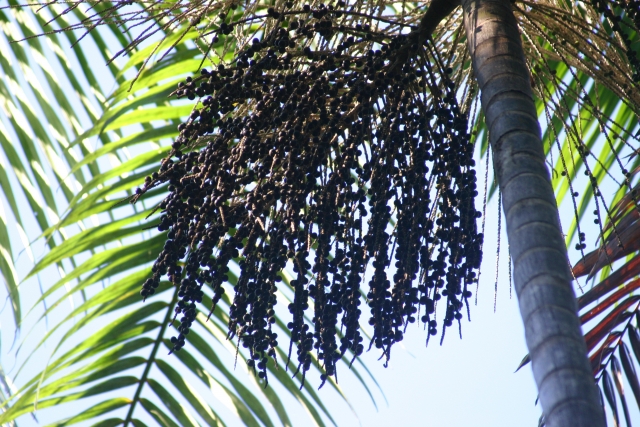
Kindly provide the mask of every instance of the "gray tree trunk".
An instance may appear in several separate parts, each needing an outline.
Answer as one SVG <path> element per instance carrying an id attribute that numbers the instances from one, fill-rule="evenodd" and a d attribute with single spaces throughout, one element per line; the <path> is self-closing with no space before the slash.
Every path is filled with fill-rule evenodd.
<path id="1" fill-rule="evenodd" d="M 538 121 L 518 28 L 509 0 L 462 0 L 465 27 L 475 74 L 481 90 L 481 100 L 494 157 L 494 168 L 502 194 L 509 243 L 514 266 L 514 280 L 534 374 L 546 423 L 550 427 L 578 427 L 605 426 L 605 418 L 591 370 L 580 325 L 564 239 L 561 233 L 557 206 L 545 162 Z"/>

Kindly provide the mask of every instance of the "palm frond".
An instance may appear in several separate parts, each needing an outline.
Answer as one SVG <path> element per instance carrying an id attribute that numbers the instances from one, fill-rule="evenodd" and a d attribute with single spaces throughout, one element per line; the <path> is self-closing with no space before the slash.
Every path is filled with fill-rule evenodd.
<path id="1" fill-rule="evenodd" d="M 10 2 L 11 8 L 0 10 L 4 34 L 23 43 L 7 43 L 15 57 L 0 56 L 4 78 L 0 84 L 5 127 L 0 128 L 0 142 L 10 165 L 0 168 L 0 179 L 11 210 L 0 222 L 1 272 L 9 289 L 16 326 L 26 330 L 14 357 L 20 362 L 12 373 L 17 387 L 3 391 L 1 425 L 38 411 L 40 419 L 48 419 L 47 407 L 72 407 L 69 418 L 55 421 L 58 426 L 90 421 L 102 425 L 161 423 L 171 425 L 225 425 L 231 413 L 247 425 L 295 425 L 286 408 L 291 400 L 300 402 L 316 425 L 336 424 L 310 383 L 301 389 L 283 366 L 269 365 L 270 378 L 291 396 L 280 396 L 239 365 L 241 372 L 229 368 L 229 361 L 247 356 L 226 339 L 226 318 L 220 309 L 208 320 L 201 316 L 189 339 L 196 352 L 171 356 L 167 330 L 172 327 L 177 293 L 168 283 L 161 283 L 156 300 L 143 304 L 138 290 L 149 273 L 149 264 L 161 251 L 166 235 L 148 230 L 149 223 L 144 221 L 167 190 L 162 186 L 144 195 L 135 207 L 123 202 L 158 165 L 169 149 L 178 124 L 191 112 L 192 107 L 171 104 L 167 97 L 179 80 L 199 66 L 203 52 L 191 43 L 199 34 L 187 26 L 183 35 L 171 34 L 163 45 L 123 50 L 124 65 L 114 61 L 100 71 L 86 50 L 67 48 L 79 40 L 72 32 L 49 30 L 93 19 L 92 13 L 113 11 L 113 4 L 104 1 L 92 8 L 50 5 L 52 16 Z M 105 63 L 112 59 L 114 43 L 125 49 L 133 39 L 114 21 L 88 33 L 82 43 L 90 43 Z M 26 281 L 19 285 L 14 256 L 18 251 L 12 230 L 20 226 L 23 247 L 48 246 L 37 258 Z M 140 70 L 153 51 L 170 52 L 157 65 Z M 29 298 L 25 315 L 24 288 L 43 282 L 41 294 Z M 367 391 L 371 381 L 365 367 L 351 366 Z M 335 381 L 330 386 L 345 399 Z M 78 76 L 73 64 L 79 64 L 83 77 Z M 115 82 L 114 89 L 105 88 L 105 82 Z M 48 31 L 47 38 L 31 37 Z M 51 280 L 57 269 L 61 279 Z M 26 197 L 28 208 L 19 200 Z"/>
<path id="2" fill-rule="evenodd" d="M 240 8 L 233 2 L 199 1 L 181 2 L 53 2 L 51 20 L 37 16 L 39 29 L 21 28 L 21 37 L 37 52 L 38 34 L 48 34 L 53 41 L 63 34 L 74 44 L 73 29 L 95 42 L 119 87 L 108 99 L 102 95 L 86 59 L 77 55 L 102 109 L 96 114 L 83 94 L 79 99 L 93 122 L 81 132 L 70 103 L 52 78 L 45 77 L 60 108 L 52 108 L 33 79 L 27 80 L 52 130 L 44 129 L 19 92 L 0 91 L 23 153 L 13 151 L 9 135 L 0 139 L 6 154 L 51 249 L 31 272 L 40 276 L 54 265 L 67 273 L 37 301 L 50 303 L 41 316 L 52 316 L 65 299 L 82 292 L 84 301 L 50 331 L 44 341 L 78 317 L 82 317 L 62 335 L 59 346 L 69 345 L 87 325 L 104 318 L 111 322 L 98 334 L 105 344 L 95 341 L 68 350 L 49 363 L 47 370 L 26 382 L 1 420 L 24 412 L 37 398 L 43 406 L 66 401 L 56 393 L 73 390 L 73 398 L 126 388 L 134 390 L 134 399 L 99 402 L 90 411 L 100 417 L 123 406 L 130 408 L 125 419 L 107 419 L 104 423 L 140 423 L 132 414 L 138 402 L 157 423 L 192 425 L 200 417 L 208 423 L 217 422 L 217 415 L 188 384 L 179 380 L 174 365 L 157 355 L 160 348 L 177 349 L 163 335 L 174 323 L 177 295 L 166 282 L 145 282 L 144 294 L 157 293 L 153 301 L 139 308 L 135 289 L 149 271 L 143 269 L 162 249 L 165 235 L 147 231 L 142 223 L 169 191 L 153 173 L 172 156 L 183 157 L 179 140 L 186 133 L 173 131 L 179 123 L 194 124 L 193 104 L 172 104 L 166 99 L 186 71 L 194 71 L 204 64 L 231 64 L 239 71 L 254 37 L 271 38 L 301 15 L 305 50 L 290 52 L 299 65 L 314 58 L 313 46 L 321 56 L 346 51 L 363 58 L 372 44 L 422 37 L 421 28 L 436 28 L 436 23 L 422 24 L 423 9 L 403 2 L 379 1 L 331 12 L 313 2 L 307 10 L 296 2 L 270 5 L 255 2 Z M 640 78 L 635 48 L 638 15 L 628 3 L 596 2 L 572 5 L 556 1 L 518 2 L 514 5 L 524 39 L 532 85 L 540 100 L 539 113 L 547 125 L 544 134 L 559 200 L 571 196 L 575 220 L 567 235 L 567 243 L 577 239 L 576 250 L 584 251 L 586 236 L 581 228 L 588 208 L 593 202 L 603 250 L 587 255 L 574 270 L 576 276 L 608 273 L 613 261 L 637 252 L 637 208 L 631 182 L 637 165 L 627 168 L 620 159 L 634 150 L 640 98 L 636 83 Z M 635 351 L 633 317 L 640 300 L 630 294 L 636 287 L 636 265 L 632 260 L 580 298 L 584 321 L 599 321 L 586 335 L 596 372 L 603 381 L 605 398 L 614 409 L 619 396 L 625 417 L 629 417 L 620 378 L 622 372 L 634 372 L 633 363 L 620 345 L 626 332 Z M 444 76 L 434 83 L 421 82 L 439 97 L 443 88 L 465 88 L 460 98 L 463 113 L 469 118 L 477 93 L 460 25 L 461 13 L 455 12 L 439 25 L 415 65 L 423 68 L 433 61 Z M 208 388 L 215 384 L 201 367 L 217 351 L 206 343 L 213 339 L 224 346 L 229 318 L 221 312 L 235 303 L 223 296 L 209 323 L 198 313 L 187 339 L 197 351 L 175 357 Z M 151 350 L 144 362 L 127 352 L 102 371 L 91 358 L 108 363 L 101 354 L 133 339 L 133 333 L 150 335 L 142 348 Z M 243 423 L 266 423 L 268 418 L 248 394 L 217 384 L 227 392 Z M 7 281 L 17 324 L 21 321 L 19 294 L 10 255 L 4 255 L 0 268 Z M 329 414 L 307 384 L 304 393 L 296 394 L 319 424 Z M 54 166 L 49 173 L 61 190 L 60 198 L 51 192 L 40 170 L 44 164 L 39 148 Z M 174 398 L 162 383 L 148 376 L 153 370 L 172 380 L 190 408 Z M 279 351 L 268 367 L 269 375 L 294 390 L 290 378 L 272 367 L 288 358 Z M 106 27 L 119 43 L 118 51 L 108 52 L 100 28 Z M 5 221 L 0 221 L 0 244 L 7 249 L 11 243 Z M 608 179 L 620 185 L 612 199 L 601 193 Z M 201 94 L 181 87 L 176 93 L 193 100 L 207 94 L 201 86 Z M 242 100 L 232 106 L 240 117 L 254 106 Z M 141 376 L 106 376 L 102 372 L 117 374 L 144 366 Z M 163 408 L 141 393 L 145 385 L 165 404 Z M 139 201 L 134 207 L 113 204 L 124 196 Z M 365 24 L 371 37 L 348 43 L 350 34 L 361 36 Z M 1 63 L 12 82 L 18 80 L 9 63 Z M 284 298 L 293 293 L 289 280 L 283 280 Z M 105 225 L 92 226 L 86 223 L 90 217 L 102 221 L 109 217 Z M 24 53 L 13 47 L 19 65 L 26 64 Z M 187 149 L 197 151 L 211 140 L 203 139 Z M 275 395 L 264 392 L 275 408 L 282 408 Z M 85 86 L 72 79 L 71 85 L 79 95 Z M 128 61 L 120 71 L 114 64 L 119 56 Z M 79 371 L 60 382 L 65 368 Z M 65 214 L 45 220 L 45 214 L 57 213 L 60 205 Z M 9 194 L 13 215 L 19 218 L 17 204 Z M 337 29 L 325 17 L 342 18 Z M 612 354 L 619 347 L 622 371 Z M 230 348 L 230 352 L 247 359 L 242 349 Z M 107 279 L 117 283 L 94 292 Z M 237 284 L 236 272 L 231 270 L 228 283 Z M 281 422 L 287 424 L 285 411 L 276 410 Z M 407 46 L 399 50 L 398 59 L 407 58 Z M 75 159 L 71 150 L 80 150 L 85 160 Z M 288 328 L 277 319 L 282 333 L 290 337 Z M 217 290 L 206 289 L 206 296 L 218 298 Z M 30 195 L 33 186 L 40 190 L 40 199 Z M 95 140 L 99 148 L 87 150 L 89 140 Z M 487 129 L 477 125 L 478 135 L 486 137 Z M 103 167 L 106 158 L 115 162 L 112 168 Z M 73 226 L 82 231 L 67 239 Z M 51 32 L 46 27 L 50 22 L 60 25 Z M 411 30 L 411 37 L 401 38 L 402 30 Z M 35 122 L 26 132 L 20 124 Z M 0 180 L 11 180 L 0 168 Z M 580 184 L 579 173 L 584 172 L 587 182 Z M 69 166 L 69 171 L 56 168 L 61 164 Z M 276 46 L 282 54 L 289 46 Z M 116 284 L 126 291 L 112 291 Z M 604 301 L 589 305 L 608 294 Z M 336 30 L 342 34 L 331 41 Z M 623 196 L 629 188 L 633 197 Z"/>

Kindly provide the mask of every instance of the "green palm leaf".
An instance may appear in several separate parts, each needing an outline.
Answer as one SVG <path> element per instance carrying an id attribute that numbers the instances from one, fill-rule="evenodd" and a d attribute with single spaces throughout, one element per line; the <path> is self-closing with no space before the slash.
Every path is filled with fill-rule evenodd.
<path id="1" fill-rule="evenodd" d="M 235 356 L 236 348 L 225 340 L 225 319 L 220 307 L 208 322 L 203 317 L 190 338 L 196 352 L 169 356 L 168 332 L 174 312 L 177 292 L 164 282 L 153 300 L 143 303 L 138 292 L 166 236 L 148 230 L 154 219 L 145 220 L 167 189 L 159 188 L 147 193 L 135 207 L 118 201 L 132 194 L 166 155 L 178 123 L 191 112 L 191 106 L 169 104 L 167 97 L 187 70 L 196 71 L 202 52 L 190 43 L 198 33 L 185 27 L 184 33 L 173 33 L 159 46 L 153 45 L 126 53 L 123 68 L 113 63 L 100 69 L 79 46 L 70 51 L 67 46 L 79 40 L 72 32 L 51 33 L 45 38 L 31 38 L 21 43 L 7 43 L 14 57 L 0 55 L 0 67 L 7 78 L 0 80 L 0 98 L 9 128 L 0 127 L 0 144 L 10 164 L 0 164 L 0 180 L 10 208 L 7 214 L 0 210 L 0 271 L 8 289 L 16 325 L 25 329 L 18 350 L 17 389 L 3 389 L 1 424 L 10 423 L 36 410 L 65 404 L 73 408 L 72 415 L 51 425 L 68 425 L 90 422 L 100 425 L 143 425 L 153 421 L 163 425 L 226 425 L 218 412 L 224 405 L 246 425 L 293 425 L 283 398 L 257 380 L 231 370 L 220 357 L 229 351 Z M 283 366 L 269 366 L 271 382 L 279 382 L 308 412 L 316 425 L 335 424 L 320 398 L 308 384 L 301 390 Z M 46 16 L 20 8 L 0 9 L 0 22 L 7 37 L 19 39 L 48 31 Z M 112 52 L 125 48 L 132 39 L 113 23 L 91 33 L 86 37 L 104 61 L 110 60 Z M 34 246 L 31 241 L 48 246 L 32 266 L 24 284 L 19 285 L 14 256 L 20 250 L 11 232 L 17 228 L 28 251 Z M 88 18 L 94 12 L 81 6 L 65 13 L 59 4 L 49 10 L 61 14 L 54 24 L 62 26 Z M 26 316 L 21 291 L 37 279 L 44 283 L 41 295 L 29 299 Z M 137 75 L 152 51 L 164 52 L 171 46 L 174 52 Z M 39 372 L 32 367 L 36 359 L 45 357 L 46 363 Z M 351 368 L 366 387 L 368 373 Z M 116 82 L 113 91 L 103 92 L 103 80 Z M 110 4 L 103 1 L 96 10 L 108 10 Z M 55 269 L 61 273 L 60 280 L 50 280 Z M 83 74 L 79 76 L 71 63 L 79 64 Z M 26 196 L 28 208 L 17 200 Z M 43 324 L 49 325 L 45 333 L 40 333 Z M 42 73 L 44 80 L 30 77 Z M 241 348 L 237 358 L 246 358 Z"/>

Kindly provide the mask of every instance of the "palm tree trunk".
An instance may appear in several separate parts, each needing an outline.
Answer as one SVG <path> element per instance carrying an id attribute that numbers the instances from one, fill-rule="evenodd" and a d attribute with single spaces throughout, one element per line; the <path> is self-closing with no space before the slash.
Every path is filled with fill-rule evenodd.
<path id="1" fill-rule="evenodd" d="M 565 244 L 560 228 L 558 210 L 545 161 L 539 126 L 519 32 L 509 0 L 462 0 L 465 27 L 474 70 L 482 95 L 481 99 L 494 157 L 494 168 L 502 194 L 509 243 L 514 264 L 514 281 L 525 329 L 525 334 L 546 425 L 550 427 L 568 427 L 605 426 L 605 418 L 587 356 L 587 352 L 579 321 Z"/>

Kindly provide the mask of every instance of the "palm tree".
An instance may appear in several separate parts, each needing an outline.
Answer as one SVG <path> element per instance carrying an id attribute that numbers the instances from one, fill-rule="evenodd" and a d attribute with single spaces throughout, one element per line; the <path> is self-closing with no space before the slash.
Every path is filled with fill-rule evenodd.
<path id="1" fill-rule="evenodd" d="M 587 354 L 578 319 L 567 255 L 549 175 L 545 166 L 543 149 L 527 64 L 510 2 L 498 1 L 474 2 L 462 2 L 468 44 L 474 70 L 482 95 L 482 106 L 494 156 L 494 169 L 500 186 L 514 271 L 514 282 L 525 327 L 526 337 L 546 424 L 550 426 L 574 425 L 585 426 L 605 425 L 605 421 L 587 358 Z"/>
<path id="2" fill-rule="evenodd" d="M 293 223 L 288 258 L 297 261 L 298 278 L 285 278 L 295 320 L 287 327 L 275 320 L 298 344 L 298 370 L 315 366 L 300 334 L 309 292 L 314 293 L 316 334 L 308 339 L 319 346 L 323 382 L 335 374 L 334 353 L 349 362 L 363 350 L 357 322 L 347 319 L 340 349 L 335 342 L 334 312 L 344 298 L 355 303 L 339 309 L 357 318 L 358 287 L 335 288 L 338 299 L 305 285 L 304 246 L 315 255 L 316 284 L 354 271 L 372 261 L 375 271 L 367 298 L 373 314 L 373 342 L 389 358 L 392 344 L 402 339 L 402 326 L 414 320 L 419 307 L 431 334 L 438 334 L 434 302 L 445 296 L 442 333 L 461 317 L 477 272 L 482 238 L 475 226 L 475 209 L 469 208 L 476 191 L 466 124 L 470 118 L 491 143 L 496 177 L 501 191 L 514 267 L 514 279 L 547 425 L 603 425 L 604 418 L 580 326 L 552 185 L 576 199 L 572 183 L 580 170 L 588 172 L 587 195 L 576 209 L 576 220 L 581 219 L 590 198 L 603 201 L 600 186 L 629 145 L 636 124 L 638 64 L 633 50 L 637 15 L 631 3 L 598 2 L 575 5 L 563 2 L 463 1 L 461 11 L 454 2 L 436 1 L 425 12 L 419 5 L 389 2 L 301 6 L 294 2 L 269 5 L 194 1 L 182 3 L 153 3 L 142 13 L 128 2 L 98 3 L 93 16 L 83 16 L 68 29 L 110 25 L 115 35 L 119 25 L 152 24 L 136 36 L 121 36 L 122 53 L 130 60 L 115 76 L 120 86 L 99 119 L 75 141 L 79 145 L 94 135 L 102 139 L 100 148 L 77 163 L 70 158 L 71 172 L 83 183 L 82 168 L 91 168 L 93 176 L 74 197 L 68 190 L 69 213 L 56 224 L 39 225 L 48 237 L 97 213 L 116 212 L 108 198 L 126 191 L 143 207 L 103 226 L 90 228 L 52 248 L 33 270 L 33 274 L 103 245 L 143 233 L 146 225 L 137 222 L 154 211 L 152 204 L 167 193 L 162 184 L 172 181 L 159 229 L 181 230 L 180 222 L 198 224 L 206 209 L 190 216 L 170 214 L 186 197 L 180 181 L 200 174 L 208 156 L 246 180 L 243 194 L 231 188 L 217 196 L 214 207 L 239 212 L 238 199 L 257 217 L 250 229 L 244 215 L 214 240 L 245 244 L 232 238 L 244 228 L 263 236 L 255 246 L 245 246 L 245 265 L 283 268 L 276 252 L 278 234 L 267 234 L 288 218 L 303 222 L 300 234 Z M 123 278 L 117 292 L 112 284 L 73 312 L 90 317 L 136 304 L 133 290 L 144 280 L 143 295 L 154 298 L 120 323 L 148 327 L 143 321 L 158 312 L 167 314 L 152 326 L 158 330 L 145 363 L 142 381 L 116 376 L 95 392 L 137 384 L 133 400 L 114 400 L 96 405 L 99 415 L 128 404 L 127 424 L 138 401 L 152 415 L 159 409 L 139 394 L 146 383 L 161 397 L 169 395 L 147 377 L 152 365 L 171 377 L 171 365 L 156 358 L 159 345 L 178 351 L 175 356 L 195 373 L 201 372 L 190 355 L 193 347 L 210 360 L 214 355 L 190 327 L 193 322 L 206 328 L 205 316 L 184 308 L 203 297 L 183 283 L 177 261 L 203 247 L 179 242 L 163 246 L 165 235 L 155 234 L 146 242 L 108 248 L 76 267 L 41 298 L 79 279 L 63 298 L 102 280 L 156 259 L 153 273 L 168 273 L 175 289 L 148 270 Z M 335 179 L 331 185 L 312 189 L 318 198 L 287 211 L 290 201 L 275 195 L 260 202 L 262 193 L 297 189 L 298 181 L 287 185 L 285 166 L 263 167 L 288 158 L 275 148 L 263 150 L 265 120 L 274 139 L 328 128 L 341 144 L 319 155 L 317 165 L 311 157 L 310 181 Z M 226 265 L 214 265 L 238 291 L 234 300 L 225 297 L 216 278 L 206 278 L 214 303 L 231 307 L 230 319 L 217 306 L 213 313 L 215 327 L 230 323 L 229 336 L 240 335 L 261 378 L 287 379 L 266 361 L 259 299 L 252 300 L 249 312 L 238 298 L 257 298 L 243 288 L 256 275 L 241 266 L 239 278 Z M 210 125 L 231 142 L 218 153 L 203 115 L 214 111 L 211 103 L 174 107 L 165 98 L 177 82 L 163 80 L 201 65 L 200 53 L 217 65 L 222 60 L 235 68 L 204 73 L 180 86 L 176 94 L 193 99 L 212 93 L 216 102 L 232 99 Z M 39 399 L 59 393 L 55 383 L 40 387 L 67 364 L 85 363 L 73 350 L 25 385 L 24 394 L 6 411 L 5 420 L 29 411 L 39 389 Z M 135 143 L 172 138 L 173 144 L 142 153 L 112 170 L 103 172 L 97 160 Z M 598 370 L 621 341 L 605 338 L 619 323 L 620 309 L 586 336 L 590 351 L 605 339 L 596 359 Z M 236 155 L 245 125 L 260 129 L 246 144 L 251 150 L 247 160 L 266 181 L 254 180 L 247 167 L 224 163 L 219 156 Z M 280 96 L 274 83 L 302 92 L 291 110 L 265 107 L 257 118 L 250 111 L 260 110 L 256 88 L 269 93 L 263 105 Z M 372 219 L 363 229 L 361 217 L 342 209 L 335 185 L 348 196 L 349 173 L 360 204 L 370 202 Z M 86 364 L 86 382 L 105 377 L 135 361 L 109 357 L 118 367 Z M 561 174 L 551 182 L 545 167 L 545 150 L 557 144 Z M 163 338 L 175 306 L 185 313 L 173 342 Z M 252 55 L 273 72 L 259 83 L 240 70 L 253 68 Z M 116 323 L 105 329 L 99 351 L 118 348 L 127 337 L 109 335 Z M 386 268 L 398 243 L 394 293 L 387 291 Z M 356 149 L 394 165 L 390 170 L 366 162 L 358 168 Z M 178 120 L 192 113 L 179 132 L 152 124 L 153 119 Z M 591 153 L 597 140 L 589 134 L 594 126 L 607 141 L 598 157 Z M 220 98 L 215 78 L 239 89 Z M 342 251 L 352 252 L 345 267 L 332 241 L 321 236 L 333 236 Z M 160 43 L 141 48 L 153 30 L 164 34 Z M 143 132 L 129 136 L 122 128 L 132 123 L 143 123 Z M 10 285 L 18 324 L 22 318 L 15 284 Z M 148 57 L 157 51 L 166 52 L 156 66 L 146 69 Z M 377 131 L 362 134 L 340 114 Z M 431 161 L 432 173 L 414 168 L 421 156 Z M 354 248 L 362 243 L 368 253 L 355 265 Z M 577 221 L 567 240 L 577 233 L 580 251 L 585 239 Z M 206 410 L 184 390 L 180 390 L 202 417 Z M 189 418 L 174 405 L 167 406 L 180 423 Z M 314 100 L 323 96 L 323 83 L 329 90 L 326 110 Z M 359 228 L 366 238 L 349 240 L 347 231 Z M 345 145 L 353 134 L 364 139 L 361 147 Z M 419 133 L 415 146 L 394 144 Z M 479 91 L 485 120 L 474 112 Z M 387 192 L 391 182 L 403 189 L 400 197 Z M 611 401 L 612 387 L 603 374 L 605 396 Z M 58 9 L 57 20 L 79 9 Z M 628 377 L 634 362 L 621 356 Z M 273 214 L 262 215 L 258 204 L 265 202 Z M 407 137 L 407 130 L 420 124 L 427 127 Z M 547 126 L 541 139 L 538 119 L 541 115 Z M 434 187 L 413 187 L 422 177 Z M 330 111 L 338 120 L 323 119 L 321 111 Z M 620 234 L 603 230 L 611 243 Z M 261 300 L 270 302 L 269 287 L 265 287 Z M 317 90 L 305 99 L 302 86 Z M 221 213 L 210 223 L 226 225 Z M 337 204 L 339 221 L 329 225 Z M 183 168 L 178 180 L 167 171 Z M 418 270 L 421 287 L 411 289 Z M 393 220 L 386 206 L 396 201 Z M 118 132 L 116 142 L 109 142 L 109 131 Z M 632 186 L 627 172 L 622 170 L 626 187 Z M 269 356 L 282 351 L 270 343 Z M 184 153 L 201 151 L 202 160 Z M 312 155 L 305 147 L 294 156 Z M 289 69 L 302 72 L 287 80 Z M 198 194 L 188 193 L 198 208 Z M 626 204 L 621 212 L 636 212 Z M 12 273 L 6 261 L 2 273 Z M 405 122 L 393 129 L 400 115 Z M 581 308 L 593 300 L 582 299 Z"/>

